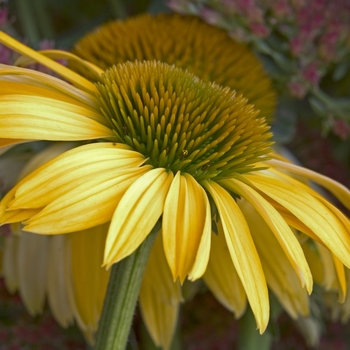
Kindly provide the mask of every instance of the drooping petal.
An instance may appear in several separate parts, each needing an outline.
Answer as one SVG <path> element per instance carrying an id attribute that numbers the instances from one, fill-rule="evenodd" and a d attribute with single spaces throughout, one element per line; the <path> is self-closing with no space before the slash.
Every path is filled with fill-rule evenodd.
<path id="1" fill-rule="evenodd" d="M 323 266 L 324 274 L 322 283 L 326 291 L 327 290 L 335 290 L 337 287 L 337 280 L 333 257 L 331 252 L 321 244 L 317 243 L 316 242 L 317 252 L 320 258 L 322 266 Z"/>
<path id="2" fill-rule="evenodd" d="M 6 95 L 1 95 L 0 100 L 1 104 L 4 109 L 1 115 L 13 114 L 25 114 L 26 105 L 33 107 L 33 111 L 28 112 L 30 116 L 35 113 L 35 115 L 43 115 L 40 106 L 48 110 L 48 117 L 53 117 L 54 113 L 58 113 L 60 118 L 62 114 L 70 117 L 74 117 L 77 115 L 86 119 L 95 121 L 105 127 L 109 130 L 110 124 L 99 111 L 75 100 L 59 94 L 48 91 L 47 96 L 37 95 L 31 94 L 33 95 L 15 93 Z M 111 131 L 107 131 L 109 135 L 112 135 Z M 17 109 L 12 106 L 15 104 L 17 105 Z M 34 88 L 30 87 L 30 91 Z M 47 109 L 49 105 L 51 109 Z"/>
<path id="3" fill-rule="evenodd" d="M 23 55 L 32 58 L 32 59 L 50 69 L 58 74 L 75 85 L 79 86 L 81 89 L 93 92 L 97 91 L 96 90 L 95 86 L 89 81 L 68 68 L 48 58 L 34 50 L 17 41 L 5 33 L 0 31 L 0 42 L 13 50 L 18 52 Z"/>
<path id="4" fill-rule="evenodd" d="M 237 202 L 246 219 L 259 254 L 269 288 L 272 290 L 283 307 L 294 320 L 300 316 L 307 316 L 309 312 L 308 303 L 308 298 L 306 290 L 300 285 L 297 274 L 282 248 L 277 238 L 274 234 L 264 218 L 258 213 L 248 201 L 242 199 Z"/>
<path id="5" fill-rule="evenodd" d="M 240 181 L 234 179 L 224 180 L 220 182 L 222 184 L 227 188 L 248 200 L 263 218 L 274 234 L 297 274 L 303 287 L 305 284 L 308 291 L 310 294 L 312 290 L 312 276 L 301 246 L 294 234 L 283 218 L 273 206 L 252 188 Z"/>
<path id="6" fill-rule="evenodd" d="M 341 304 L 337 303 L 337 304 L 332 306 L 332 310 L 334 307 L 337 314 L 338 315 L 334 315 L 333 309 L 332 312 L 332 319 L 336 319 L 340 318 L 340 319 L 343 324 L 347 323 L 350 317 L 350 293 L 347 293 L 346 297 L 343 303 Z M 347 284 L 347 289 L 350 289 L 350 270 L 346 269 L 345 271 Z"/>
<path id="7" fill-rule="evenodd" d="M 173 337 L 177 322 L 179 310 L 179 306 L 178 303 L 170 304 L 163 301 L 157 296 L 157 293 L 150 284 L 143 284 L 140 293 L 140 309 L 147 329 L 157 347 L 160 347 L 165 350 L 169 349 Z"/>
<path id="8" fill-rule="evenodd" d="M 15 177 L 12 181 L 17 181 L 22 178 L 34 171 L 41 165 L 47 162 L 66 151 L 75 146 L 75 143 L 67 142 L 62 143 L 55 143 L 49 146 L 44 150 L 33 157 L 27 162 L 20 172 L 16 171 L 12 172 L 11 174 L 19 172 L 18 178 Z M 16 184 L 5 196 L 0 203 L 0 220 L 1 224 L 15 222 L 20 222 L 29 218 L 37 213 L 39 209 L 35 209 L 23 210 L 21 209 L 9 211 L 6 212 L 8 205 L 14 198 L 16 192 L 20 184 Z"/>
<path id="9" fill-rule="evenodd" d="M 25 176 L 28 179 L 35 175 L 38 168 L 44 164 L 49 162 L 53 159 L 59 156 L 65 152 L 68 151 L 77 146 L 77 142 L 55 142 L 52 143 L 41 151 L 33 156 L 28 162 L 19 174 L 17 181 L 20 182 Z"/>
<path id="10" fill-rule="evenodd" d="M 324 279 L 324 270 L 323 265 L 320 258 L 318 250 L 316 249 L 315 242 L 314 242 L 309 239 L 303 239 L 301 243 L 306 258 L 308 262 L 308 264 L 312 273 L 313 279 L 315 283 L 322 284 L 322 283 Z"/>
<path id="11" fill-rule="evenodd" d="M 348 267 L 350 266 L 350 235 L 340 220 L 322 202 L 305 191 L 301 191 L 296 187 L 278 179 L 260 175 L 245 175 L 246 178 L 258 189 L 278 203 L 282 205 L 309 228 L 318 236 L 325 246 L 329 249 Z"/>
<path id="12" fill-rule="evenodd" d="M 147 266 L 145 272 L 144 281 L 153 285 L 153 287 L 160 299 L 167 303 L 177 303 L 183 300 L 179 283 L 173 281 L 172 274 L 168 264 L 166 258 L 164 250 L 163 236 L 161 232 L 159 232 L 153 245 L 149 258 L 147 262 Z"/>
<path id="13" fill-rule="evenodd" d="M 3 216 L 1 218 L 1 224 L 8 224 L 18 222 L 22 222 L 26 220 L 39 213 L 41 209 L 26 209 L 22 210 L 21 209 L 17 210 L 13 210 L 5 212 Z"/>
<path id="14" fill-rule="evenodd" d="M 178 172 L 172 182 L 165 202 L 162 222 L 163 240 L 165 254 L 173 276 L 174 281 L 179 277 L 182 284 L 186 277 L 191 272 L 192 277 L 199 278 L 205 271 L 209 257 L 210 247 L 211 219 L 209 202 L 206 194 L 202 187 L 197 183 L 191 175 L 186 174 L 182 175 Z M 194 266 L 196 262 L 198 266 Z"/>
<path id="15" fill-rule="evenodd" d="M 332 254 L 334 264 L 336 272 L 337 280 L 339 288 L 338 287 L 339 293 L 339 302 L 344 302 L 346 297 L 347 289 L 346 277 L 344 265 L 342 263 L 337 257 Z"/>
<path id="16" fill-rule="evenodd" d="M 332 193 L 350 210 L 350 190 L 343 185 L 336 181 L 328 177 L 313 171 L 309 169 L 304 168 L 295 164 L 274 159 L 267 162 L 267 164 L 271 165 L 277 168 L 283 169 L 297 175 L 301 175 L 306 178 L 309 179 L 322 186 Z"/>
<path id="17" fill-rule="evenodd" d="M 203 278 L 208 287 L 222 305 L 234 313 L 236 318 L 239 318 L 244 312 L 246 308 L 247 302 L 246 294 L 241 281 L 233 264 L 232 260 L 225 238 L 221 222 L 218 226 L 218 234 L 212 234 L 211 241 L 211 249 L 209 262 Z"/>
<path id="18" fill-rule="evenodd" d="M 109 272 L 101 267 L 103 258 L 104 245 L 108 229 L 108 225 L 102 225 L 86 230 L 72 233 L 67 236 L 67 253 L 66 257 L 68 264 L 66 267 L 69 270 L 67 275 L 66 286 L 75 317 L 80 327 L 90 342 L 93 342 L 93 335 L 97 329 L 100 316 L 109 278 Z"/>
<path id="19" fill-rule="evenodd" d="M 11 189 L 11 190 L 7 192 L 0 202 L 0 223 L 2 224 L 4 223 L 2 220 L 5 213 L 8 207 L 8 205 L 13 199 L 16 191 L 18 187 L 18 184 Z"/>
<path id="20" fill-rule="evenodd" d="M 0 133 L 11 139 L 65 141 L 84 140 L 113 137 L 114 135 L 113 131 L 104 125 L 94 120 L 94 113 L 91 112 L 92 119 L 86 116 L 90 113 L 82 107 L 74 105 L 54 99 L 40 97 L 20 95 L 6 95 L 0 97 Z"/>
<path id="21" fill-rule="evenodd" d="M 18 93 L 20 92 L 29 95 L 33 94 L 41 96 L 55 97 L 60 96 L 58 100 L 66 101 L 66 98 L 73 99 L 73 103 L 80 103 L 80 105 L 91 108 L 96 111 L 99 111 L 98 105 L 98 101 L 94 93 L 81 90 L 66 82 L 60 79 L 35 70 L 5 65 L 0 63 L 0 81 L 6 83 L 13 84 L 11 89 L 11 84 L 5 89 L 0 91 L 0 95 L 10 93 Z M 47 91 L 43 95 L 37 91 Z M 12 88 L 18 86 L 18 91 Z M 24 90 L 22 84 L 27 85 Z M 52 93 L 56 94 L 54 96 L 50 95 Z"/>
<path id="22" fill-rule="evenodd" d="M 1 80 L 1 74 L 0 77 L 0 97 L 17 95 L 18 96 L 29 96 L 49 98 L 68 103 L 74 105 L 86 108 L 95 115 L 98 116 L 98 120 L 101 121 L 104 119 L 102 115 L 98 114 L 95 108 L 93 108 L 85 103 L 83 103 L 79 100 L 60 91 L 55 90 L 51 89 L 46 86 L 41 86 L 39 83 L 38 86 L 31 84 L 18 81 L 9 81 Z"/>
<path id="23" fill-rule="evenodd" d="M 56 190 L 57 198 L 49 204 L 40 212 L 25 222 L 24 230 L 31 232 L 46 234 L 57 234 L 78 231 L 102 224 L 111 220 L 114 211 L 120 200 L 131 184 L 145 173 L 151 169 L 148 165 L 141 167 L 119 170 L 103 173 L 98 176 L 91 176 L 86 179 L 86 182 L 65 193 L 58 195 L 59 189 Z"/>
<path id="24" fill-rule="evenodd" d="M 79 67 L 84 67 L 89 70 L 89 73 L 92 74 L 93 72 L 96 82 L 99 77 L 104 71 L 98 67 L 94 64 L 79 57 L 71 53 L 66 51 L 58 50 L 52 49 L 54 50 L 41 50 L 37 52 L 42 55 L 51 59 L 58 60 L 63 59 L 67 61 L 72 61 L 81 66 Z M 21 56 L 15 61 L 15 65 L 24 67 L 36 63 L 36 60 L 31 57 L 25 56 Z"/>
<path id="25" fill-rule="evenodd" d="M 165 200 L 171 183 L 173 179 L 173 174 L 161 168 L 157 168 L 147 172 L 132 184 L 121 199 L 113 215 L 107 238 L 104 259 L 104 264 L 108 266 L 119 261 L 133 252 L 142 242 L 154 226 L 163 212 Z"/>
<path id="26" fill-rule="evenodd" d="M 66 248 L 66 243 L 67 235 L 58 235 L 56 236 L 50 237 L 48 245 L 47 260 L 47 298 L 50 309 L 55 319 L 61 326 L 65 328 L 72 324 L 74 321 L 73 309 L 69 301 L 66 285 L 67 282 L 65 270 Z"/>
<path id="27" fill-rule="evenodd" d="M 228 192 L 219 185 L 212 181 L 203 181 L 203 185 L 212 196 L 219 213 L 223 228 L 227 245 L 234 265 L 241 280 L 245 290 L 259 329 L 261 333 L 265 330 L 269 319 L 269 307 L 268 292 L 264 274 L 260 260 L 246 222 L 243 215 L 234 199 L 230 196 Z"/>
<path id="28" fill-rule="evenodd" d="M 18 261 L 18 249 L 19 237 L 16 235 L 11 235 L 3 238 L 3 248 L 4 254 L 3 252 L 2 271 L 2 276 L 4 279 L 6 288 L 10 293 L 14 293 L 18 288 L 19 284 Z"/>
<path id="29" fill-rule="evenodd" d="M 35 102 L 39 104 L 43 101 L 45 103 L 58 108 L 64 106 L 65 110 L 82 115 L 103 125 L 108 127 L 110 124 L 99 110 L 97 105 L 90 102 L 83 101 L 78 97 L 67 94 L 71 91 L 65 92 L 59 91 L 43 86 L 39 83 L 36 85 L 19 81 L 4 81 L 0 80 L 0 101 L 4 101 L 8 104 L 10 102 L 14 103 L 18 102 L 19 106 L 25 101 Z"/>
<path id="30" fill-rule="evenodd" d="M 162 346 L 164 349 L 168 349 L 171 343 L 177 322 L 179 305 L 182 300 L 180 287 L 178 282 L 173 282 L 172 275 L 164 254 L 163 246 L 162 235 L 158 234 L 151 251 L 147 264 L 140 292 L 140 308 L 143 319 L 150 335 L 157 346 Z"/>
<path id="31" fill-rule="evenodd" d="M 46 288 L 47 264 L 46 265 L 48 250 L 48 241 L 49 237 L 37 235 L 27 232 L 22 232 L 19 240 L 18 253 L 19 285 L 19 290 L 22 300 L 28 311 L 33 316 L 41 313 L 43 310 L 45 300 Z"/>
<path id="32" fill-rule="evenodd" d="M 121 144 L 105 143 L 95 143 L 78 147 L 64 153 L 53 160 L 46 163 L 35 171 L 35 176 L 31 174 L 21 182 L 16 191 L 16 198 L 11 204 L 11 209 L 22 208 L 40 208 L 47 205 L 59 196 L 85 183 L 90 179 L 106 173 L 121 170 L 119 169 L 138 167 L 143 163 L 144 159 L 139 153 L 123 148 Z"/>

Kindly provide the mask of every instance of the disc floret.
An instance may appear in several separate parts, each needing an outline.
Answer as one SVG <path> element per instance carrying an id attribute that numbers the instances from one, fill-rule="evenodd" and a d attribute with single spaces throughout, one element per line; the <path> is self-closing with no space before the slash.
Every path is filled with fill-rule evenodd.
<path id="1" fill-rule="evenodd" d="M 127 144 L 133 149 L 143 154 L 152 166 L 165 168 L 175 173 L 179 171 L 189 173 L 199 181 L 211 178 L 223 178 L 250 171 L 257 170 L 256 163 L 269 158 L 271 134 L 264 118 L 257 118 L 258 114 L 242 95 L 237 96 L 235 92 L 212 83 L 202 81 L 192 74 L 170 65 L 156 61 L 132 62 L 120 64 L 106 71 L 97 85 L 101 95 L 100 99 L 102 112 L 109 121 L 115 133 L 116 141 Z"/>

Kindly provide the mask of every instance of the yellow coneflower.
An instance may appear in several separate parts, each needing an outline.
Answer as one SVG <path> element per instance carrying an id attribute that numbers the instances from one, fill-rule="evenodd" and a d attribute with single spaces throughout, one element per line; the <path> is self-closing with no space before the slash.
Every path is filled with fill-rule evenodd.
<path id="1" fill-rule="evenodd" d="M 177 15 L 163 15 L 153 16 L 143 15 L 124 21 L 115 21 L 101 27 L 93 33 L 89 34 L 78 43 L 75 50 L 77 54 L 104 69 L 115 63 L 138 59 L 157 59 L 189 70 L 204 80 L 214 80 L 218 83 L 225 85 L 244 93 L 260 112 L 259 116 L 266 117 L 270 122 L 275 104 L 275 94 L 272 89 L 270 80 L 264 72 L 260 63 L 247 47 L 232 40 L 223 31 L 210 26 L 191 16 L 182 17 Z M 146 316 L 158 312 L 157 321 L 145 322 L 152 337 L 158 345 L 168 344 L 173 330 L 168 324 L 175 325 L 177 312 L 174 307 L 175 303 L 169 299 L 167 295 L 160 297 L 158 291 L 152 298 L 150 292 L 147 299 L 141 292 L 140 299 L 141 310 L 148 310 L 148 314 L 143 311 L 144 318 L 151 318 Z M 75 316 L 80 327 L 90 341 L 91 335 L 97 327 L 97 319 L 94 323 L 91 318 L 82 316 L 92 315 L 92 310 L 96 302 L 80 304 L 83 308 Z M 71 65 L 95 81 L 97 76 L 93 76 L 79 64 Z M 168 304 L 162 303 L 162 308 L 158 307 L 161 300 L 168 300 Z M 81 270 L 88 265 L 79 260 Z M 31 305 L 23 298 L 28 310 L 31 311 Z M 147 269 L 144 284 L 149 280 Z M 167 332 L 162 328 L 158 325 L 166 325 Z M 74 287 L 79 291 L 79 285 L 75 282 Z M 28 236 L 27 240 L 34 240 L 34 236 Z M 178 290 L 175 284 L 170 290 Z M 59 321 L 61 317 L 53 311 Z M 80 273 L 76 278 L 81 282 Z M 155 289 L 150 284 L 148 290 Z M 147 40 L 152 44 L 148 48 Z M 102 291 L 106 285 L 100 285 Z M 58 289 L 52 288 L 52 293 Z"/>
<path id="2" fill-rule="evenodd" d="M 271 81 L 259 61 L 246 45 L 234 41 L 224 30 L 211 26 L 194 16 L 182 16 L 175 14 L 166 14 L 152 15 L 144 14 L 121 21 L 117 20 L 101 26 L 78 41 L 73 50 L 75 54 L 105 70 L 118 63 L 123 63 L 127 61 L 158 60 L 188 70 L 203 80 L 213 82 L 223 86 L 227 86 L 248 98 L 250 104 L 254 104 L 256 110 L 260 110 L 260 116 L 265 117 L 271 123 L 276 103 L 276 98 Z M 73 68 L 82 73 L 88 72 L 80 66 L 73 64 Z"/>
<path id="3" fill-rule="evenodd" d="M 270 280 L 271 288 L 278 294 L 281 275 L 274 265 L 275 259 L 261 242 L 262 237 L 271 244 L 278 257 L 283 256 L 283 271 L 293 272 L 309 293 L 312 289 L 312 275 L 296 230 L 318 242 L 331 252 L 340 284 L 345 292 L 345 273 L 343 264 L 350 266 L 349 220 L 318 193 L 286 173 L 300 175 L 322 185 L 335 194 L 346 206 L 350 207 L 350 192 L 338 183 L 308 170 L 277 159 L 270 153 L 271 135 L 265 122 L 245 99 L 226 88 L 201 81 L 190 73 L 160 62 L 126 63 L 106 71 L 95 85 L 78 75 L 1 34 L 1 41 L 56 71 L 73 83 L 75 87 L 51 76 L 21 68 L 1 66 L 0 128 L 3 146 L 35 140 L 91 141 L 86 144 L 67 151 L 33 171 L 10 190 L 0 203 L 1 223 L 22 222 L 26 231 L 51 235 L 85 230 L 110 222 L 104 252 L 104 265 L 109 266 L 132 254 L 145 239 L 161 217 L 162 221 L 161 237 L 166 260 L 174 280 L 197 279 L 203 276 L 210 285 L 225 297 L 226 283 L 215 271 L 227 261 L 241 286 L 237 290 L 241 303 L 231 308 L 239 314 L 247 297 L 261 333 L 266 327 L 270 315 L 266 280 Z M 252 217 L 259 217 L 263 224 L 260 238 Z M 98 72 L 97 68 L 86 64 L 92 72 Z"/>

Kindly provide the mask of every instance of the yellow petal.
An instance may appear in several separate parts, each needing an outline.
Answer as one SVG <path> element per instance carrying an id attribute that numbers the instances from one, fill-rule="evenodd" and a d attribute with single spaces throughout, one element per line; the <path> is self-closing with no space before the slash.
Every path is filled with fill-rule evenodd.
<path id="1" fill-rule="evenodd" d="M 29 57 L 60 75 L 65 79 L 70 82 L 84 90 L 93 91 L 97 91 L 95 86 L 91 82 L 79 75 L 73 71 L 50 59 L 32 49 L 17 41 L 8 35 L 1 31 L 0 32 L 0 42 L 4 45 L 21 54 Z"/>
<path id="2" fill-rule="evenodd" d="M 342 263 L 326 248 L 322 245 L 317 243 L 316 245 L 318 254 L 319 254 L 322 265 L 324 271 L 322 283 L 324 287 L 327 291 L 338 291 L 338 296 L 339 302 L 344 302 L 346 295 L 347 290 L 346 275 L 345 269 Z"/>
<path id="3" fill-rule="evenodd" d="M 332 254 L 334 264 L 336 272 L 337 280 L 339 288 L 338 287 L 339 295 L 339 302 L 343 303 L 345 300 L 347 289 L 346 278 L 344 265 L 341 263 L 339 259 Z"/>
<path id="4" fill-rule="evenodd" d="M 28 180 L 24 179 L 18 187 L 15 200 L 11 204 L 11 209 L 22 208 L 40 208 L 47 205 L 58 197 L 87 182 L 96 177 L 107 175 L 106 173 L 117 172 L 123 169 L 134 168 L 140 166 L 144 161 L 143 156 L 136 152 L 121 148 L 117 145 L 112 143 L 96 143 L 78 147 L 64 153 L 53 160 L 48 162 L 35 171 L 35 176 L 31 176 Z"/>
<path id="5" fill-rule="evenodd" d="M 107 121 L 101 113 L 97 110 L 95 106 L 93 107 L 89 104 L 85 103 L 78 99 L 74 96 L 67 95 L 67 93 L 62 93 L 61 91 L 53 90 L 45 86 L 37 86 L 20 82 L 8 81 L 0 81 L 0 100 L 10 98 L 19 100 L 24 99 L 28 100 L 33 99 L 39 100 L 40 102 L 40 98 L 50 99 L 50 100 L 54 106 L 55 101 L 65 102 L 67 106 L 71 106 L 71 110 L 77 109 L 78 111 L 80 107 L 81 114 L 85 113 L 86 116 L 97 121 L 101 123 L 107 123 Z"/>
<path id="6" fill-rule="evenodd" d="M 39 213 L 41 209 L 26 209 L 24 210 L 13 210 L 5 212 L 1 219 L 1 224 L 6 224 L 18 222 L 22 222 L 26 220 Z"/>
<path id="7" fill-rule="evenodd" d="M 143 320 L 148 331 L 156 346 L 166 350 L 170 348 L 171 343 L 176 327 L 178 317 L 179 305 L 178 303 L 170 304 L 161 300 L 157 294 L 157 290 L 153 288 L 151 284 L 147 283 L 147 284 L 144 283 L 141 288 L 140 293 L 140 308 Z"/>
<path id="8" fill-rule="evenodd" d="M 165 349 L 168 349 L 171 343 L 177 322 L 179 305 L 182 299 L 179 283 L 173 281 L 171 272 L 166 260 L 163 248 L 162 235 L 158 234 L 151 251 L 147 264 L 140 292 L 140 308 L 143 319 L 150 335 L 157 346 L 161 346 Z"/>
<path id="9" fill-rule="evenodd" d="M 340 318 L 342 323 L 344 323 L 344 324 L 348 322 L 350 315 L 350 293 L 347 293 L 345 300 L 343 304 L 338 304 L 340 308 Z M 348 269 L 346 269 L 345 274 L 346 272 L 347 288 L 350 288 L 350 270 Z"/>
<path id="10" fill-rule="evenodd" d="M 67 281 L 65 269 L 66 257 L 66 243 L 67 235 L 59 235 L 50 237 L 48 245 L 47 264 L 47 298 L 50 310 L 58 323 L 65 328 L 72 324 L 74 320 L 73 309 L 69 301 L 66 285 Z"/>
<path id="11" fill-rule="evenodd" d="M 14 293 L 18 288 L 19 284 L 18 263 L 18 250 L 19 236 L 11 234 L 13 235 L 3 237 L 3 257 L 2 276 L 4 279 L 6 288 L 10 293 Z"/>
<path id="12" fill-rule="evenodd" d="M 81 117 L 93 120 L 104 126 L 108 129 L 110 125 L 108 120 L 100 112 L 95 109 L 71 98 L 57 93 L 46 90 L 47 94 L 43 93 L 42 95 L 11 93 L 13 94 L 6 94 L 0 95 L 0 101 L 2 108 L 0 115 L 3 116 L 2 118 L 7 115 L 25 115 L 27 112 L 30 115 L 34 114 L 43 115 L 42 108 L 51 108 L 53 113 L 57 112 L 59 116 L 63 115 L 75 117 L 77 115 Z M 28 104 L 33 107 L 33 111 L 26 111 L 26 105 Z M 32 91 L 34 87 L 30 87 L 30 91 Z M 24 84 L 15 84 L 19 86 Z M 6 82 L 7 85 L 10 82 Z"/>
<path id="13" fill-rule="evenodd" d="M 305 256 L 308 262 L 308 264 L 312 273 L 313 279 L 315 283 L 322 284 L 322 283 L 324 279 L 324 269 L 318 252 L 316 248 L 314 247 L 315 243 L 312 242 L 312 246 L 310 241 L 308 240 L 304 240 L 301 244 L 303 248 Z"/>
<path id="14" fill-rule="evenodd" d="M 84 332 L 92 333 L 96 331 L 102 308 L 110 272 L 101 267 L 103 258 L 104 245 L 108 229 L 108 225 L 102 225 L 86 230 L 72 233 L 67 236 L 67 242 L 70 256 L 66 258 L 70 261 L 68 268 L 70 269 L 71 279 L 69 288 L 71 288 L 71 303 L 75 306 L 74 313 L 79 325 Z"/>
<path id="15" fill-rule="evenodd" d="M 210 249 L 211 217 L 209 203 L 206 193 L 191 175 L 186 174 L 182 175 L 178 172 L 172 182 L 165 202 L 162 223 L 164 249 L 173 277 L 174 281 L 179 277 L 182 284 L 186 277 L 191 271 L 193 279 L 201 277 L 205 270 L 208 262 Z M 198 265 L 194 267 L 197 258 Z"/>
<path id="16" fill-rule="evenodd" d="M 37 153 L 33 156 L 30 159 L 23 168 L 19 175 L 17 180 L 20 182 L 24 177 L 29 177 L 32 175 L 31 173 L 35 172 L 39 167 L 64 153 L 64 152 L 68 151 L 77 146 L 77 142 L 54 142 L 41 151 Z"/>
<path id="17" fill-rule="evenodd" d="M 292 265 L 300 280 L 303 287 L 305 284 L 308 291 L 310 294 L 312 290 L 312 276 L 302 249 L 296 237 L 288 225 L 283 218 L 273 206 L 253 189 L 242 182 L 234 179 L 230 179 L 219 182 L 227 188 L 248 200 L 263 218 L 266 223 L 272 231 Z"/>
<path id="18" fill-rule="evenodd" d="M 274 167 L 286 170 L 292 173 L 292 174 L 301 175 L 306 178 L 309 179 L 322 186 L 332 193 L 350 210 L 350 190 L 343 185 L 336 181 L 328 177 L 313 171 L 291 163 L 285 162 L 278 160 L 271 160 L 266 163 Z"/>
<path id="19" fill-rule="evenodd" d="M 267 286 L 260 260 L 246 222 L 243 215 L 234 199 L 219 185 L 212 181 L 204 181 L 203 185 L 212 196 L 219 213 L 229 251 L 234 265 L 241 280 L 245 290 L 259 329 L 261 333 L 265 331 L 269 318 L 269 303 Z"/>
<path id="20" fill-rule="evenodd" d="M 286 208 L 288 210 L 314 232 L 328 249 L 330 249 L 346 266 L 350 267 L 350 237 L 349 233 L 338 218 L 321 201 L 304 191 L 300 191 L 297 187 L 284 182 L 276 178 L 271 178 L 260 175 L 244 175 L 258 189 Z"/>
<path id="21" fill-rule="evenodd" d="M 0 95 L 6 95 L 8 91 L 30 95 L 37 95 L 41 96 L 54 97 L 50 95 L 52 93 L 56 96 L 61 96 L 60 100 L 65 100 L 65 97 L 77 102 L 72 103 L 79 103 L 84 106 L 87 106 L 99 112 L 99 105 L 97 97 L 95 96 L 95 92 L 89 92 L 81 90 L 66 82 L 50 75 L 29 69 L 5 65 L 0 63 L 0 81 L 4 84 L 9 83 L 14 85 L 12 86 L 18 86 L 17 92 L 12 89 L 10 84 L 5 90 L 0 89 Z M 47 92 L 39 95 L 38 91 L 45 91 Z M 23 89 L 23 85 L 26 85 L 26 89 Z"/>
<path id="22" fill-rule="evenodd" d="M 238 201 L 239 206 L 243 213 L 246 219 L 259 254 L 269 288 L 271 289 L 283 307 L 294 320 L 300 316 L 307 316 L 309 312 L 308 305 L 308 298 L 306 290 L 299 283 L 297 274 L 294 269 L 282 248 L 277 238 L 267 224 L 266 220 L 256 211 L 250 203 L 243 199 Z M 311 281 L 312 284 L 312 276 Z"/>
<path id="23" fill-rule="evenodd" d="M 221 223 L 218 224 L 218 234 L 212 234 L 211 243 L 211 249 L 209 262 L 203 278 L 206 284 L 219 302 L 226 308 L 234 313 L 236 318 L 238 318 L 242 316 L 246 308 L 247 302 L 246 294 L 241 281 L 233 264 L 232 260 L 225 238 Z"/>
<path id="24" fill-rule="evenodd" d="M 126 192 L 119 203 L 114 213 L 107 238 L 104 259 L 104 264 L 109 266 L 134 252 L 151 231 L 162 214 L 166 197 L 173 178 L 173 174 L 161 168 L 157 168 L 149 171 L 132 184 Z"/>
<path id="25" fill-rule="evenodd" d="M 160 231 L 156 238 L 151 251 L 147 264 L 143 281 L 143 283 L 147 283 L 152 284 L 156 291 L 157 296 L 164 302 L 168 304 L 175 304 L 183 300 L 179 283 L 173 281 L 172 274 L 166 259 L 165 254 L 163 247 L 163 238 Z"/>
<path id="26" fill-rule="evenodd" d="M 29 313 L 33 316 L 42 313 L 45 300 L 46 287 L 47 265 L 48 241 L 48 237 L 36 235 L 29 233 L 22 232 L 22 233 L 19 239 L 18 254 L 19 284 L 19 290 L 21 298 Z"/>
<path id="27" fill-rule="evenodd" d="M 42 164 L 48 161 L 66 151 L 74 146 L 74 143 L 66 142 L 64 143 L 55 143 L 47 147 L 44 151 L 40 152 L 29 160 L 20 173 L 19 178 L 24 176 L 36 169 Z M 0 204 L 0 220 L 1 224 L 15 222 L 20 222 L 29 218 L 37 213 L 39 209 L 29 210 L 22 210 L 22 209 L 5 212 L 8 206 L 9 202 L 14 199 L 14 195 L 19 185 L 18 183 L 13 189 L 9 191 L 3 199 Z"/>
<path id="28" fill-rule="evenodd" d="M 15 195 L 15 193 L 18 187 L 18 185 L 17 185 L 14 187 L 9 191 L 6 194 L 2 199 L 0 203 L 0 224 L 4 224 L 4 223 L 3 219 L 9 204 L 13 199 Z"/>
<path id="29" fill-rule="evenodd" d="M 89 177 L 86 182 L 78 186 L 66 193 L 61 194 L 52 202 L 36 215 L 28 220 L 25 224 L 24 230 L 37 233 L 46 234 L 57 234 L 78 231 L 102 224 L 111 220 L 114 211 L 122 196 L 132 183 L 150 169 L 149 165 L 138 168 L 124 169 L 100 174 L 96 177 Z"/>
<path id="30" fill-rule="evenodd" d="M 337 285 L 336 274 L 333 257 L 331 252 L 326 248 L 323 245 L 316 243 L 317 251 L 319 255 L 324 271 L 324 278 L 322 282 L 324 288 L 328 291 L 336 288 Z"/>
<path id="31" fill-rule="evenodd" d="M 63 59 L 67 61 L 72 61 L 81 66 L 79 67 L 84 67 L 89 70 L 90 75 L 93 73 L 95 77 L 95 80 L 98 80 L 100 76 L 104 71 L 92 63 L 85 60 L 69 52 L 60 50 L 41 50 L 37 52 L 42 55 L 51 59 L 58 60 Z M 15 61 L 15 65 L 22 66 L 27 66 L 36 63 L 36 60 L 30 57 L 26 56 L 21 56 Z"/>
<path id="32" fill-rule="evenodd" d="M 316 242 L 322 243 L 321 239 L 308 227 L 300 220 L 294 215 L 284 207 L 269 197 L 264 195 L 263 193 L 259 193 L 263 195 L 265 199 L 267 199 L 280 214 L 290 227 L 291 227 L 305 234 Z"/>
<path id="33" fill-rule="evenodd" d="M 98 122 L 86 116 L 87 112 L 81 107 L 52 99 L 32 96 L 14 95 L 1 96 L 0 103 L 0 133 L 8 138 L 18 139 L 71 141 L 113 137 L 114 134 L 112 130 Z"/>

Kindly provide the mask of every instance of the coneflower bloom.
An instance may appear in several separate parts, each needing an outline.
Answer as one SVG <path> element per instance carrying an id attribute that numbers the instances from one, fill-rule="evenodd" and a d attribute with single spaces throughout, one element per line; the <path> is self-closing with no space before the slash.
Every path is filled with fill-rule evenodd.
<path id="1" fill-rule="evenodd" d="M 236 293 L 242 302 L 232 308 L 239 314 L 247 298 L 261 333 L 265 330 L 270 316 L 267 283 L 283 277 L 271 252 L 284 257 L 282 271 L 288 262 L 302 286 L 311 294 L 313 281 L 309 265 L 301 244 L 299 234 L 311 238 L 330 252 L 342 290 L 346 293 L 344 265 L 350 267 L 350 227 L 348 218 L 318 193 L 287 173 L 313 180 L 335 194 L 349 208 L 350 194 L 342 185 L 318 174 L 275 158 L 270 148 L 272 144 L 268 125 L 245 99 L 228 88 L 200 80 L 190 73 L 160 62 L 150 61 L 119 64 L 103 73 L 94 85 L 79 75 L 1 34 L 1 41 L 52 69 L 71 81 L 73 85 L 45 74 L 11 66 L 1 66 L 0 75 L 0 133 L 2 146 L 35 140 L 84 141 L 88 142 L 65 152 L 28 174 L 7 193 L 0 204 L 1 223 L 23 222 L 25 231 L 48 235 L 52 235 L 86 230 L 110 222 L 105 242 L 103 264 L 108 267 L 133 253 L 142 243 L 158 221 L 162 220 L 161 243 L 173 280 L 195 280 L 203 276 L 209 284 L 221 282 L 216 291 L 225 293 L 225 278 L 214 277 L 223 261 L 229 261 L 237 283 Z M 261 237 L 251 218 L 260 215 Z M 99 69 L 86 63 L 85 67 L 96 75 Z M 264 240 L 276 248 L 264 250 Z"/>

